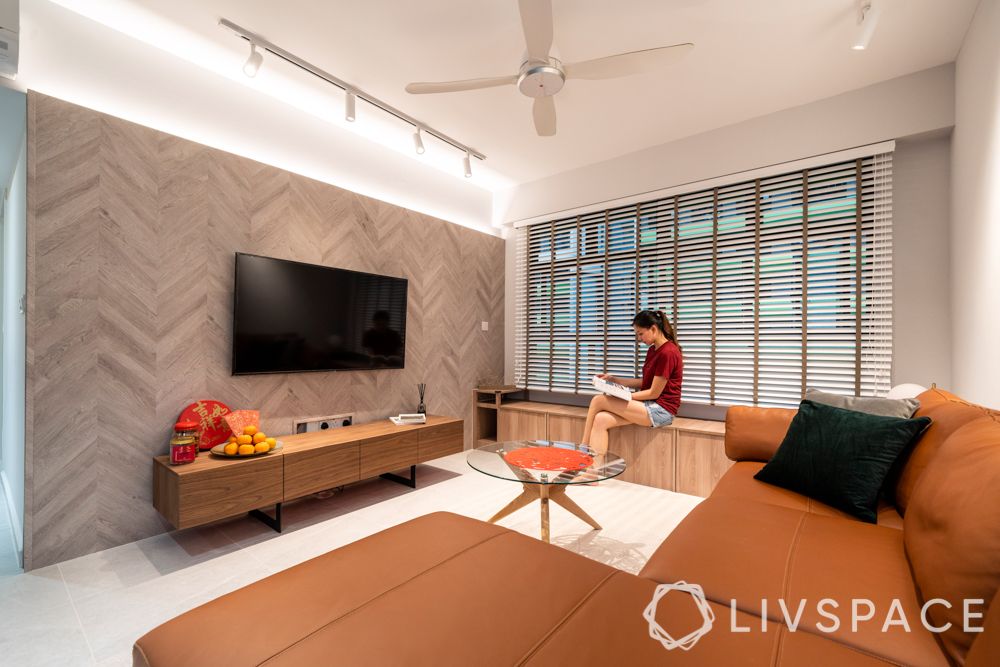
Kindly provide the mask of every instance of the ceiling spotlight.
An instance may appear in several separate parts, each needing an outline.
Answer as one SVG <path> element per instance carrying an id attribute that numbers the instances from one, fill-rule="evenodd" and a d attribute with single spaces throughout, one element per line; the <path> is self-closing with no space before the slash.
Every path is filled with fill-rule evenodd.
<path id="1" fill-rule="evenodd" d="M 356 110 L 356 94 L 348 90 L 345 102 L 345 119 L 350 122 L 354 122 L 356 118 L 355 108 Z"/>
<path id="2" fill-rule="evenodd" d="M 417 127 L 413 135 L 413 139 L 415 151 L 418 154 L 422 154 L 426 151 L 422 139 L 421 133 L 421 129 Z"/>
<path id="3" fill-rule="evenodd" d="M 867 49 L 870 41 L 876 28 L 881 11 L 881 4 L 876 0 L 859 0 L 856 34 L 852 49 L 860 51 Z"/>
<path id="4" fill-rule="evenodd" d="M 465 178 L 471 178 L 472 176 L 470 153 L 467 151 L 463 158 L 464 174 Z"/>
<path id="5" fill-rule="evenodd" d="M 250 54 L 243 66 L 243 71 L 245 75 L 251 78 L 255 77 L 263 61 L 263 57 L 261 53 L 256 50 L 256 45 L 252 42 L 250 42 Z"/>

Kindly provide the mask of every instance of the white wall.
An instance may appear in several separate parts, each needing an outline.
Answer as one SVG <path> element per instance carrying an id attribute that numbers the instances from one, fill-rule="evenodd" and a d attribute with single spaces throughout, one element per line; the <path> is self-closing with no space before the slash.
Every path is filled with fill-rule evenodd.
<path id="1" fill-rule="evenodd" d="M 949 390 L 952 386 L 951 349 L 951 311 L 949 235 L 950 206 L 951 142 L 950 133 L 938 132 L 897 141 L 893 164 L 893 384 L 912 382 L 928 387 L 933 383 Z"/>
<path id="2" fill-rule="evenodd" d="M 26 265 L 26 149 L 23 138 L 20 153 L 4 206 L 2 269 L 3 273 L 2 314 L 3 327 L 2 344 L 2 359 L 0 381 L 3 385 L 2 398 L 2 429 L 0 433 L 0 446 L 2 450 L 2 485 L 11 511 L 18 551 L 23 549 L 24 481 L 25 351 L 25 315 L 19 312 L 19 301 L 25 289 Z"/>
<path id="3" fill-rule="evenodd" d="M 952 224 L 951 247 L 952 264 L 951 287 L 953 316 L 952 321 L 954 390 L 964 398 L 996 408 L 1000 407 L 1000 0 L 981 0 L 956 62 L 956 120 L 952 148 Z"/>
<path id="4" fill-rule="evenodd" d="M 650 181 L 645 171 L 656 153 L 663 150 L 671 155 L 662 177 L 677 180 L 686 159 L 693 165 L 691 173 L 701 180 L 774 164 L 780 154 L 793 161 L 815 154 L 841 150 L 881 140 L 897 140 L 893 166 L 894 258 L 894 340 L 893 383 L 914 382 L 927 386 L 933 382 L 948 389 L 952 384 L 952 348 L 949 240 L 950 140 L 953 70 L 946 66 L 726 128 L 567 174 L 581 178 L 575 201 L 565 198 L 568 181 L 554 191 L 550 206 L 581 206 L 587 198 L 598 197 L 594 179 L 599 171 L 611 168 L 640 180 L 645 191 L 680 185 L 667 179 L 660 183 Z M 514 233 L 507 240 L 506 381 L 513 381 L 515 320 L 514 313 Z M 539 192 L 529 189 L 524 196 L 532 197 L 537 211 L 546 207 Z M 627 188 L 622 178 L 617 191 L 605 190 L 609 198 L 625 195 Z M 878 130 L 863 127 L 862 116 L 871 113 Z M 774 150 L 763 145 L 771 139 L 777 146 Z M 857 109 L 845 108 L 846 102 L 863 106 Z M 889 109 L 900 115 L 894 124 Z M 922 107 L 922 111 L 910 113 L 912 106 Z"/>
<path id="5" fill-rule="evenodd" d="M 508 223 L 598 203 L 859 146 L 951 127 L 954 123 L 954 67 L 948 64 L 765 116 L 654 147 L 498 192 L 493 216 Z"/>

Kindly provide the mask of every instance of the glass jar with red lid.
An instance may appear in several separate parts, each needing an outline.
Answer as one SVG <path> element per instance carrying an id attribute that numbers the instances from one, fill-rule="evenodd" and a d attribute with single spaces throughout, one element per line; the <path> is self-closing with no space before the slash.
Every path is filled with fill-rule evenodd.
<path id="1" fill-rule="evenodd" d="M 198 423 L 193 421 L 178 421 L 174 426 L 174 431 L 169 444 L 170 465 L 179 465 L 193 463 L 197 456 L 199 440 L 199 432 Z"/>

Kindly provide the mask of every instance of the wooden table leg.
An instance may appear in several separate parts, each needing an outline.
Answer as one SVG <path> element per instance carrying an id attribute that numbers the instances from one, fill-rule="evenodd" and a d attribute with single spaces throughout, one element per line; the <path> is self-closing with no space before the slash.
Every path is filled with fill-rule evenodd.
<path id="1" fill-rule="evenodd" d="M 549 484 L 540 484 L 540 491 L 541 515 L 541 537 L 544 542 L 550 543 L 550 531 L 549 508 Z"/>
<path id="2" fill-rule="evenodd" d="M 571 499 L 566 494 L 566 485 L 552 485 L 554 486 L 549 493 L 549 497 L 556 503 L 587 523 L 595 529 L 600 530 L 601 526 Z"/>
<path id="3" fill-rule="evenodd" d="M 550 543 L 550 513 L 549 500 L 551 500 L 582 520 L 595 529 L 600 530 L 601 526 L 575 502 L 566 496 L 566 484 L 523 484 L 523 492 L 516 497 L 489 519 L 489 523 L 494 523 L 536 500 L 540 500 L 541 530 L 541 540 Z"/>
<path id="4" fill-rule="evenodd" d="M 516 497 L 487 521 L 490 523 L 494 523 L 536 500 L 539 498 L 539 492 L 536 487 L 541 486 L 536 484 L 523 484 L 524 489 L 520 495 Z"/>

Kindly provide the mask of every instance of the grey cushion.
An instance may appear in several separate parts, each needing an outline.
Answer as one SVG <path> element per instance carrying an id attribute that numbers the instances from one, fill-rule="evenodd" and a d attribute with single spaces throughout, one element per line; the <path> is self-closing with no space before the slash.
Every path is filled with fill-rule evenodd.
<path id="1" fill-rule="evenodd" d="M 808 388 L 803 399 L 830 406 L 874 415 L 907 419 L 911 418 L 920 405 L 918 399 L 891 399 L 876 397 L 864 397 L 844 396 Z"/>

